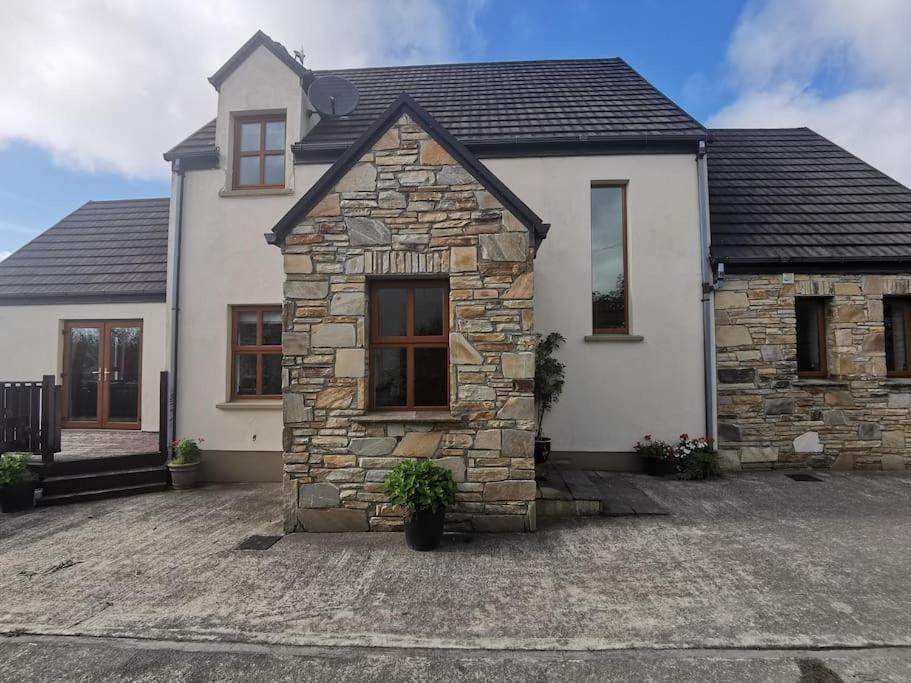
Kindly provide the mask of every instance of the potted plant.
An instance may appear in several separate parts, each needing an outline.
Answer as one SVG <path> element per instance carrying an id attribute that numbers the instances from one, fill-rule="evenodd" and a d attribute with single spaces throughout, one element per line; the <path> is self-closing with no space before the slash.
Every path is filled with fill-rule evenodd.
<path id="1" fill-rule="evenodd" d="M 712 439 L 708 437 L 691 439 L 687 433 L 679 435 L 680 440 L 674 450 L 681 478 L 693 480 L 700 480 L 714 478 L 720 475 L 721 470 L 717 452 L 714 448 Z"/>
<path id="2" fill-rule="evenodd" d="M 398 464 L 384 479 L 384 491 L 389 498 L 389 502 L 405 510 L 404 528 L 406 542 L 409 548 L 418 551 L 429 551 L 437 547 L 442 537 L 446 508 L 455 502 L 456 485 L 449 470 L 436 465 L 428 459 L 406 460 Z"/>
<path id="3" fill-rule="evenodd" d="M 677 473 L 678 469 L 675 448 L 666 442 L 658 440 L 653 440 L 651 434 L 646 434 L 641 441 L 637 442 L 634 449 L 641 459 L 644 472 L 652 476 L 664 476 Z"/>
<path id="4" fill-rule="evenodd" d="M 546 462 L 550 454 L 551 448 L 551 438 L 543 436 L 543 419 L 545 415 L 559 399 L 565 383 L 565 365 L 556 359 L 553 355 L 566 340 L 559 332 L 552 332 L 545 336 L 539 335 L 536 347 L 534 391 L 534 396 L 537 415 L 537 428 L 534 457 L 536 463 Z"/>
<path id="5" fill-rule="evenodd" d="M 174 450 L 171 458 L 167 464 L 170 472 L 173 489 L 188 489 L 197 486 L 198 472 L 201 456 L 201 450 L 196 440 L 192 439 L 182 439 L 174 443 Z"/>
<path id="6" fill-rule="evenodd" d="M 34 505 L 34 499 L 36 484 L 36 476 L 28 468 L 30 458 L 29 454 L 9 453 L 0 456 L 0 508 L 4 512 L 16 512 L 30 508 Z"/>

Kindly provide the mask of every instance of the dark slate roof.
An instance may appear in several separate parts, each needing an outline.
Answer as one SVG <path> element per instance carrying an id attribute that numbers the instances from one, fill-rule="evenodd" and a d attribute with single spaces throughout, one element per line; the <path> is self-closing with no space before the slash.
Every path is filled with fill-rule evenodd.
<path id="1" fill-rule="evenodd" d="M 708 147 L 708 164 L 713 258 L 726 263 L 793 262 L 817 263 L 848 262 L 892 262 L 911 259 L 911 190 L 806 127 L 793 129 L 713 129 Z"/>
<path id="2" fill-rule="evenodd" d="M 163 155 L 166 161 L 172 161 L 179 158 L 214 155 L 216 152 L 216 121 L 213 119 Z"/>
<path id="3" fill-rule="evenodd" d="M 168 198 L 113 201 L 90 201 L 60 221 L 0 263 L 0 303 L 100 301 L 163 301 L 165 297 L 169 205 Z"/>

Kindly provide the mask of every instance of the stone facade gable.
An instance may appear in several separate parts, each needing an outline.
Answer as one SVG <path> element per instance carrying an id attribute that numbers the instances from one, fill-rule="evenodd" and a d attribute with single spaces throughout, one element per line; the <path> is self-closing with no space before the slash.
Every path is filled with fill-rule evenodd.
<path id="1" fill-rule="evenodd" d="M 903 469 L 911 459 L 908 437 L 911 426 L 911 382 L 887 378 L 884 339 L 883 295 L 911 295 L 911 275 L 796 274 L 793 283 L 784 283 L 781 274 L 766 275 L 729 275 L 715 296 L 716 344 L 718 374 L 719 450 L 729 466 L 748 468 L 805 465 L 843 469 Z M 803 381 L 797 374 L 795 296 L 826 297 L 826 322 L 828 379 Z"/>
<path id="2" fill-rule="evenodd" d="M 383 477 L 403 458 L 430 457 L 452 471 L 458 484 L 458 502 L 447 516 L 450 526 L 480 530 L 526 530 L 534 528 L 534 444 L 533 357 L 535 344 L 533 310 L 533 259 L 528 230 L 435 140 L 406 114 L 390 127 L 286 236 L 283 248 L 285 273 L 284 338 L 284 462 L 285 526 L 287 530 L 384 530 L 401 528 L 402 513 L 388 504 L 382 490 Z M 379 414 L 369 412 L 369 296 L 371 280 L 392 275 L 409 278 L 435 276 L 449 280 L 450 410 L 442 413 Z"/>

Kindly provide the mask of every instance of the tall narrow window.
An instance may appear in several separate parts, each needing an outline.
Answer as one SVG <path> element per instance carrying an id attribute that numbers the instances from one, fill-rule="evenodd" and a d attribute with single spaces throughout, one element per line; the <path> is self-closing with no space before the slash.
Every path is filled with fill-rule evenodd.
<path id="1" fill-rule="evenodd" d="M 898 377 L 911 377 L 911 298 L 884 297 L 885 344 L 887 375 Z"/>
<path id="2" fill-rule="evenodd" d="M 234 307 L 232 319 L 232 398 L 244 399 L 249 398 L 279 398 L 281 394 L 282 328 L 280 307 L 271 306 L 267 307 Z"/>
<path id="3" fill-rule="evenodd" d="M 376 409 L 422 409 L 443 408 L 449 405 L 448 358 L 448 283 L 444 281 L 412 280 L 376 282 L 371 288 L 371 406 Z"/>
<path id="4" fill-rule="evenodd" d="M 592 252 L 592 308 L 594 333 L 617 333 L 624 334 L 628 332 L 628 294 L 626 264 L 626 185 L 595 185 L 591 188 Z"/>
<path id="5" fill-rule="evenodd" d="M 826 353 L 826 335 L 825 320 L 826 300 L 822 298 L 811 298 L 807 297 L 795 299 L 796 317 L 797 358 L 798 374 L 804 377 L 825 377 L 827 373 Z"/>
<path id="6" fill-rule="evenodd" d="M 235 122 L 234 159 L 234 189 L 248 189 L 285 187 L 285 115 L 266 116 L 237 118 Z"/>

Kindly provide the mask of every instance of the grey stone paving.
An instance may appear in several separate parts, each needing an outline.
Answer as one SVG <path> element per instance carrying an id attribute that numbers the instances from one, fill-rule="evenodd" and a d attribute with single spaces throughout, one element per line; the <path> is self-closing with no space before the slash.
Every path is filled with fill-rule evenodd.
<path id="1" fill-rule="evenodd" d="M 581 470 L 546 464 L 536 468 L 538 516 L 544 518 L 605 515 L 603 516 L 628 516 L 667 515 L 670 511 L 643 491 L 648 476 L 604 471 Z"/>

